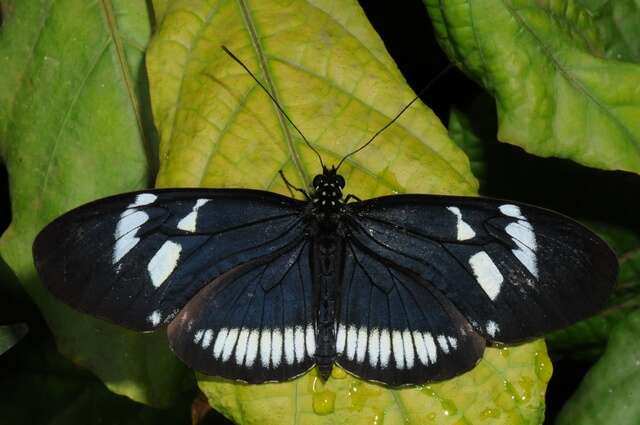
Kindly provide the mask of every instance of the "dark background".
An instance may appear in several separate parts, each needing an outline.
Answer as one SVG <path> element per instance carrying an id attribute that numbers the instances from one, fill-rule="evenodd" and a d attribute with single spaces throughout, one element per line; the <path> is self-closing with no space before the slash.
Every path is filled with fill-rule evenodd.
<path id="1" fill-rule="evenodd" d="M 495 142 L 496 127 L 495 108 L 482 89 L 455 67 L 422 97 L 446 125 L 452 106 L 470 114 L 472 126 L 483 136 L 483 155 L 486 172 L 481 182 L 482 195 L 512 199 L 546 206 L 576 218 L 622 224 L 638 231 L 633 215 L 640 198 L 640 177 L 627 173 L 601 171 L 581 166 L 566 160 L 538 158 L 525 153 L 521 148 Z M 162 423 L 189 423 L 191 402 L 198 394 L 185 394 L 183 402 L 175 408 L 165 412 L 137 405 L 126 398 L 112 395 L 103 388 L 101 383 L 87 372 L 76 370 L 56 353 L 53 339 L 37 309 L 18 287 L 0 287 L 0 324 L 25 322 L 29 324 L 30 332 L 19 344 L 0 358 L 0 397 L 9 397 L 18 409 L 29 409 L 32 405 L 52 400 L 40 400 L 26 388 L 21 392 L 21 385 L 46 374 L 61 367 L 73 371 L 79 389 L 92 388 L 96 393 L 96 405 L 85 422 L 120 423 L 124 414 L 147 418 L 156 415 Z M 410 85 L 417 93 L 450 62 L 437 44 L 423 3 L 418 0 L 407 0 L 395 3 L 360 0 L 362 7 Z M 547 392 L 547 424 L 551 423 L 564 403 L 573 392 L 592 363 L 566 358 L 552 351 L 550 355 L 554 361 L 554 373 Z M 5 167 L 0 165 L 0 232 L 4 231 L 10 220 L 8 175 Z M 49 407 L 35 408 L 21 423 L 45 423 L 55 413 L 56 403 Z M 202 422 L 208 424 L 231 424 L 227 419 L 211 410 Z M 65 409 L 74 401 L 58 395 L 59 409 Z M 4 282 L 11 273 L 4 264 L 0 264 L 0 276 Z M 121 414 L 105 413 L 105 405 Z M 478 104 L 485 106 L 478 114 Z M 95 418 L 98 411 L 102 417 Z"/>

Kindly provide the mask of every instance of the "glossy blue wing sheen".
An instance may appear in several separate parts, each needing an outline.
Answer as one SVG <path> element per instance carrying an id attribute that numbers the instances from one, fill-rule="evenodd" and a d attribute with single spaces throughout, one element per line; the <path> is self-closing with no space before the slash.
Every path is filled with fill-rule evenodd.
<path id="1" fill-rule="evenodd" d="M 399 195 L 347 203 L 341 193 L 345 183 L 332 167 L 315 177 L 309 201 L 301 201 L 264 191 L 233 189 L 177 189 L 153 190 L 110 197 L 77 208 L 49 224 L 35 239 L 34 254 L 37 270 L 50 291 L 75 308 L 136 330 L 149 331 L 168 324 L 169 343 L 176 354 L 188 365 L 207 374 L 252 383 L 284 381 L 304 373 L 315 365 L 326 380 L 335 364 L 364 379 L 396 386 L 448 379 L 472 368 L 479 360 L 487 343 L 516 343 L 529 340 L 592 315 L 604 305 L 615 281 L 618 267 L 616 257 L 602 240 L 579 224 L 559 214 L 528 205 L 494 199 L 424 195 Z"/>

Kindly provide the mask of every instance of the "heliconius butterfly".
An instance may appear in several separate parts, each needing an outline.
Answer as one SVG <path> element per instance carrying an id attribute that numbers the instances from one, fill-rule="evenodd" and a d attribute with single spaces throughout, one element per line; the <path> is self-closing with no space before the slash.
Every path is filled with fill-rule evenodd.
<path id="1" fill-rule="evenodd" d="M 138 331 L 152 331 L 167 324 L 170 347 L 187 365 L 206 374 L 252 383 L 290 380 L 316 366 L 325 380 L 335 363 L 358 377 L 395 386 L 448 379 L 472 368 L 482 356 L 486 343 L 512 344 L 530 340 L 594 314 L 603 306 L 615 282 L 618 267 L 615 255 L 601 239 L 580 224 L 557 213 L 521 203 L 484 198 L 426 195 L 394 195 L 361 201 L 352 196 L 343 197 L 345 179 L 337 172 L 345 158 L 335 167 L 322 167 L 304 201 L 265 191 L 244 189 L 160 189 L 118 195 L 88 203 L 54 220 L 36 238 L 33 249 L 36 267 L 43 281 L 53 294 L 77 309 Z"/>

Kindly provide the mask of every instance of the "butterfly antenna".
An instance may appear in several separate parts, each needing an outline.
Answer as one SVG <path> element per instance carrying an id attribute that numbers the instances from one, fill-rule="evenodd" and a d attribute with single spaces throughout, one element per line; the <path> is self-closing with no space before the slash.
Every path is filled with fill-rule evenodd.
<path id="1" fill-rule="evenodd" d="M 258 79 L 248 67 L 225 46 L 223 44 L 222 48 L 230 57 L 242 67 L 265 92 L 271 99 L 280 112 L 281 112 L 286 119 L 294 128 L 302 138 L 308 147 L 317 155 L 321 165 L 324 170 L 324 164 L 321 156 L 317 150 L 313 147 L 300 130 L 292 121 L 287 114 L 279 104 L 275 97 L 271 93 Z"/>
<path id="2" fill-rule="evenodd" d="M 339 169 L 346 159 L 362 150 L 370 144 L 385 130 L 390 126 L 414 103 L 424 94 L 455 65 L 451 63 L 443 69 L 423 87 L 413 99 L 406 105 L 386 124 L 375 133 L 368 141 L 358 148 L 344 156 L 338 164 L 336 171 Z"/>

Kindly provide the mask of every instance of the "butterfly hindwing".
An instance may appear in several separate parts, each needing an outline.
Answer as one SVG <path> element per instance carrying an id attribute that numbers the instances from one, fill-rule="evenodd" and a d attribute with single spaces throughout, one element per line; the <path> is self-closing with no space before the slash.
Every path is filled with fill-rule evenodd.
<path id="1" fill-rule="evenodd" d="M 493 199 L 419 195 L 401 195 L 378 198 L 348 205 L 350 237 L 388 261 L 413 271 L 443 294 L 472 324 L 487 340 L 508 343 L 525 341 L 570 324 L 597 312 L 602 306 L 611 290 L 617 273 L 617 262 L 615 256 L 602 240 L 579 224 L 559 214 L 536 207 Z"/>
<path id="2" fill-rule="evenodd" d="M 433 287 L 408 271 L 402 270 L 378 257 L 372 252 L 354 243 L 347 243 L 337 338 L 338 364 L 355 375 L 365 379 L 394 385 L 416 384 L 447 379 L 471 369 L 481 358 L 485 344 L 484 339 L 474 331 L 469 323 L 452 304 Z"/>
<path id="3" fill-rule="evenodd" d="M 171 320 L 182 306 L 205 285 L 221 274 L 236 266 L 272 253 L 299 238 L 303 231 L 300 202 L 270 192 L 229 189 L 173 189 L 156 190 L 113 196 L 80 207 L 62 216 L 47 226 L 38 236 L 34 244 L 34 255 L 36 266 L 46 286 L 62 300 L 81 310 L 136 330 L 151 330 Z"/>
<path id="4" fill-rule="evenodd" d="M 207 374 L 252 383 L 281 381 L 293 378 L 309 370 L 314 364 L 315 343 L 313 302 L 311 276 L 309 272 L 309 241 L 302 239 L 268 257 L 241 266 L 211 282 L 188 303 L 168 327 L 169 341 L 174 352 L 189 366 Z"/>

